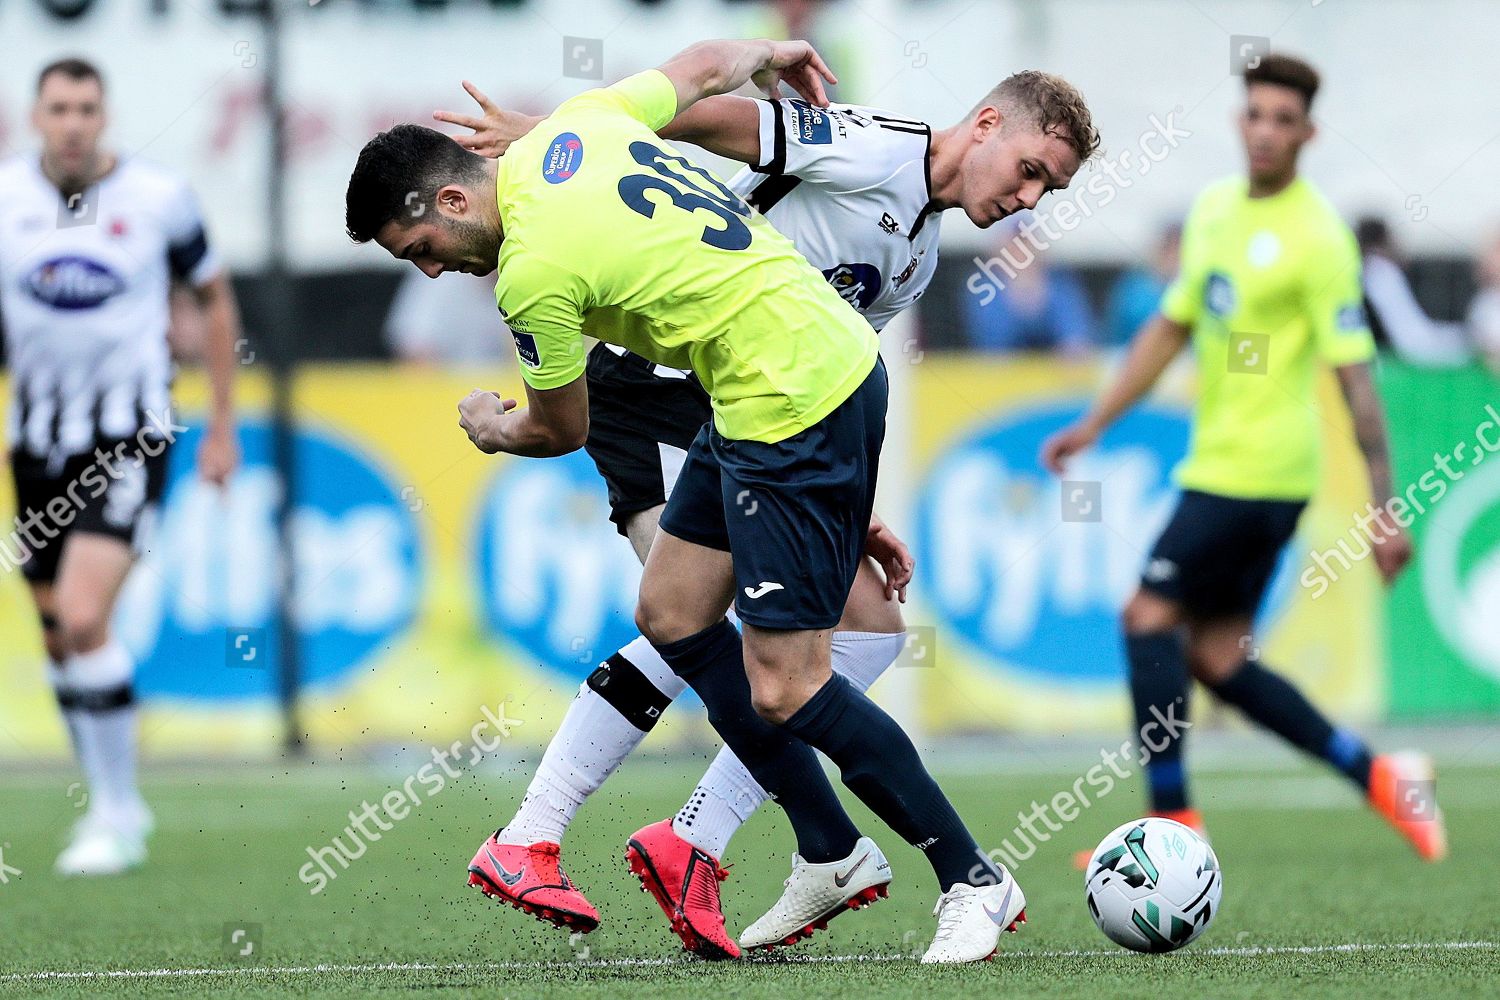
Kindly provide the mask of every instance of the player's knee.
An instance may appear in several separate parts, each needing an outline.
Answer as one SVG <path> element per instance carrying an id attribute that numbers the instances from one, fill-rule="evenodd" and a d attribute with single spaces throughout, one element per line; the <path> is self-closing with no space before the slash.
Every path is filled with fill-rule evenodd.
<path id="1" fill-rule="evenodd" d="M 1228 647 L 1209 641 L 1189 641 L 1187 652 L 1190 672 L 1195 679 L 1209 687 L 1220 685 L 1232 677 L 1244 661 L 1243 652 L 1234 647 Z"/>
<path id="2" fill-rule="evenodd" d="M 757 715 L 766 722 L 778 726 L 783 725 L 811 699 L 828 679 L 826 674 L 820 678 L 803 676 L 777 657 L 777 651 L 755 648 L 753 643 L 747 642 L 745 648 L 745 667 L 751 690 L 751 703 Z"/>
<path id="3" fill-rule="evenodd" d="M 1121 613 L 1121 627 L 1128 635 L 1139 635 L 1171 630 L 1181 625 L 1181 612 L 1174 603 L 1143 591 L 1137 591 L 1126 604 Z"/>
<path id="4" fill-rule="evenodd" d="M 1200 658 L 1194 657 L 1189 660 L 1190 671 L 1194 679 L 1210 688 L 1218 686 L 1229 679 L 1235 669 Z"/>
<path id="5" fill-rule="evenodd" d="M 54 627 L 43 632 L 45 649 L 50 660 L 55 663 L 61 663 L 69 654 L 67 648 L 64 643 L 60 631 Z"/>
<path id="6" fill-rule="evenodd" d="M 635 626 L 646 639 L 656 645 L 674 642 L 687 638 L 699 631 L 687 617 L 673 607 L 673 603 L 659 598 L 643 589 L 639 597 L 635 612 Z"/>
<path id="7" fill-rule="evenodd" d="M 668 640 L 664 639 L 661 633 L 661 623 L 655 607 L 646 599 L 645 595 L 641 595 L 638 599 L 634 614 L 634 623 L 637 629 L 646 639 L 654 644 L 659 644 Z"/>
<path id="8" fill-rule="evenodd" d="M 50 660 L 55 663 L 61 662 L 66 656 L 67 652 L 62 640 L 59 621 L 54 613 L 50 610 L 39 611 L 39 620 L 45 649 Z"/>
<path id="9" fill-rule="evenodd" d="M 48 641 L 49 653 L 56 646 L 58 660 L 74 655 L 90 652 L 102 646 L 107 642 L 109 633 L 109 615 L 105 609 L 79 604 L 60 607 L 57 617 L 57 627 L 50 634 L 56 638 Z"/>
<path id="10" fill-rule="evenodd" d="M 751 699 L 754 710 L 761 719 L 774 726 L 782 726 L 792 717 L 805 701 L 792 686 L 770 682 L 752 683 Z"/>
<path id="11" fill-rule="evenodd" d="M 785 724 L 795 712 L 795 708 L 789 708 L 785 702 L 779 699 L 769 698 L 753 697 L 752 702 L 757 715 L 764 721 L 774 726 L 780 726 Z"/>

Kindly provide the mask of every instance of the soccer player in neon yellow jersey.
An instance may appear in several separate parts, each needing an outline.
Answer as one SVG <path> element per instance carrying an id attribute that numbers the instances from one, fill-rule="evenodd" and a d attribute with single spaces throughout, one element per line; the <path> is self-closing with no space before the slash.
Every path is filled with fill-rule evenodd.
<path id="1" fill-rule="evenodd" d="M 1031 205 L 1042 195 L 1036 175 L 1046 175 L 1049 188 L 1064 185 L 1099 141 L 1083 96 L 1062 78 L 1027 70 L 1008 77 L 979 100 L 966 118 L 942 130 L 882 108 L 833 104 L 826 112 L 801 101 L 759 101 L 736 95 L 713 96 L 692 105 L 657 133 L 668 140 L 684 139 L 746 165 L 727 184 L 769 220 L 877 331 L 925 293 L 936 267 L 945 192 L 974 135 L 1002 122 L 1008 156 L 966 161 L 968 168 L 1007 171 L 1018 180 L 1020 203 Z M 514 871 L 532 854 L 557 855 L 574 814 L 637 745 L 686 686 L 641 636 L 607 657 L 579 688 L 514 814 L 495 835 L 494 862 Z M 685 452 L 711 413 L 710 399 L 694 378 L 602 342 L 589 353 L 587 375 L 591 426 L 585 448 L 607 486 L 613 519 L 644 562 Z M 705 957 L 738 958 L 743 949 L 781 943 L 807 924 L 763 918 L 735 941 L 725 928 L 719 884 L 728 841 L 766 797 L 729 747 L 722 748 L 676 815 L 637 829 L 627 840 L 626 858 L 689 951 Z M 895 594 L 912 563 L 898 542 L 872 525 L 864 563 L 832 639 L 832 668 L 864 691 L 894 662 L 907 635 Z M 476 131 L 455 141 L 480 154 L 496 158 L 546 119 L 502 110 L 467 83 L 485 117 L 439 111 L 434 118 Z M 550 918 L 524 879 L 512 887 L 497 879 L 488 883 L 496 899 L 571 929 L 599 914 L 579 888 L 549 895 Z"/>
<path id="2" fill-rule="evenodd" d="M 1122 615 L 1137 726 L 1162 718 L 1182 718 L 1191 674 L 1222 700 L 1302 750 L 1326 761 L 1363 789 L 1371 804 L 1429 861 L 1447 853 L 1443 819 L 1433 802 L 1431 761 L 1416 754 L 1373 755 L 1361 738 L 1327 720 L 1293 685 L 1261 664 L 1247 636 L 1278 558 L 1319 480 L 1321 423 L 1314 391 L 1319 365 L 1333 367 L 1350 411 L 1377 505 L 1394 496 L 1385 427 L 1369 369 L 1375 351 L 1362 306 L 1359 257 L 1353 236 L 1318 190 L 1297 172 L 1298 154 L 1316 132 L 1309 111 L 1320 82 L 1315 69 L 1299 59 L 1273 53 L 1245 73 L 1247 101 L 1239 121 L 1250 173 L 1212 185 L 1199 197 L 1185 225 L 1180 273 L 1163 297 L 1159 313 L 1138 335 L 1120 374 L 1082 419 L 1044 442 L 1041 460 L 1059 474 L 1068 457 L 1090 446 L 1113 421 L 1148 391 L 1174 356 L 1191 340 L 1199 364 L 1201 385 L 1188 456 L 1176 471 L 1183 495 Z M 1189 805 L 1180 735 L 1146 765 L 1152 810 L 1202 830 L 1201 815 Z M 1405 530 L 1386 516 L 1372 548 L 1377 567 L 1389 583 L 1412 557 Z"/>
<path id="3" fill-rule="evenodd" d="M 583 334 L 626 348 L 662 365 L 693 369 L 711 398 L 713 414 L 687 454 L 645 565 L 636 616 L 642 634 L 700 696 L 717 731 L 787 814 L 799 841 L 791 879 L 771 916 L 795 938 L 812 926 L 885 893 L 891 870 L 874 842 L 859 835 L 823 774 L 814 747 L 839 765 L 844 783 L 903 838 L 924 851 L 940 882 L 939 929 L 925 961 L 966 963 L 992 955 L 1000 933 L 1023 920 L 1024 897 L 1009 874 L 982 853 L 896 723 L 830 665 L 830 642 L 865 547 L 884 426 L 887 388 L 873 330 L 791 243 L 714 176 L 680 156 L 654 132 L 702 97 L 729 92 L 753 78 L 773 91 L 782 79 L 822 108 L 828 70 L 806 42 L 703 42 L 655 69 L 571 99 L 494 162 L 427 128 L 400 125 L 370 141 L 359 155 L 346 198 L 348 231 L 433 275 L 452 269 L 496 274 L 499 306 L 514 334 L 526 384 L 527 408 L 478 390 L 460 404 L 461 424 L 479 449 L 540 458 L 582 447 L 589 425 Z M 943 192 L 977 224 L 987 225 L 1040 197 L 1045 180 L 1020 180 L 1015 171 L 974 169 Z M 507 869 L 489 839 L 470 865 L 471 876 L 517 886 L 529 871 Z M 963 158 L 976 166 L 1008 157 L 1000 127 L 975 132 Z M 551 878 L 534 886 L 538 898 L 570 887 L 555 861 L 531 855 Z M 743 627 L 744 640 L 724 616 L 732 599 Z"/>

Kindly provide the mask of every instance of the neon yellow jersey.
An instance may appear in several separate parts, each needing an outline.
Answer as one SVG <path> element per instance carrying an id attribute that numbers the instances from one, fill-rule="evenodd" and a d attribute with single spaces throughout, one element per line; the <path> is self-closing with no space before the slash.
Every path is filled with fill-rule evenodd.
<path id="1" fill-rule="evenodd" d="M 1198 198 L 1184 227 L 1180 273 L 1163 297 L 1160 310 L 1169 319 L 1189 326 L 1201 375 L 1188 455 L 1176 470 L 1182 487 L 1239 498 L 1306 499 L 1315 491 L 1320 475 L 1322 427 L 1315 393 L 1319 363 L 1337 367 L 1370 360 L 1375 350 L 1363 307 L 1360 258 L 1353 235 L 1322 195 L 1307 181 L 1300 178 L 1273 197 L 1251 199 L 1243 177 L 1213 184 Z"/>
<path id="2" fill-rule="evenodd" d="M 569 100 L 501 157 L 496 190 L 505 237 L 499 254 L 496 296 L 502 314 L 512 329 L 525 380 L 536 389 L 558 388 L 585 374 L 583 334 L 629 349 L 657 363 L 695 371 L 712 400 L 716 427 L 724 437 L 774 443 L 811 427 L 848 398 L 876 365 L 877 341 L 874 331 L 780 233 L 709 172 L 692 164 L 653 132 L 676 115 L 676 89 L 665 75 L 653 69 Z"/>

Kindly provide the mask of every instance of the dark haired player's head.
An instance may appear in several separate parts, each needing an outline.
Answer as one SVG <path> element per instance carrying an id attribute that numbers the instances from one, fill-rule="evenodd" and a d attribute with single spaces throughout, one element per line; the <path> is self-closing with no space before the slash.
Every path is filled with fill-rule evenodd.
<path id="1" fill-rule="evenodd" d="M 44 163 L 47 174 L 69 191 L 80 190 L 93 180 L 99 160 L 101 138 L 106 125 L 103 79 L 98 69 L 86 60 L 69 57 L 49 63 L 38 73 L 32 123 L 42 138 Z"/>
<path id="2" fill-rule="evenodd" d="M 372 138 L 361 150 L 346 193 L 346 225 L 349 236 L 358 244 L 374 240 L 399 259 L 409 260 L 430 277 L 454 270 L 475 274 L 490 274 L 496 267 L 501 235 L 495 192 L 494 162 L 465 149 L 444 134 L 416 124 L 401 124 Z"/>
<path id="3" fill-rule="evenodd" d="M 1244 72 L 1247 97 L 1240 119 L 1240 129 L 1245 147 L 1252 186 L 1276 191 L 1295 178 L 1298 157 L 1302 148 L 1317 132 L 1309 111 L 1320 86 L 1320 76 L 1310 64 L 1298 58 L 1280 54 L 1260 56 L 1258 63 Z"/>
<path id="4" fill-rule="evenodd" d="M 1062 77 L 1029 69 L 1012 75 L 989 91 L 962 122 L 942 135 L 941 144 L 957 150 L 957 157 L 940 150 L 937 155 L 944 167 L 956 168 L 958 184 L 953 200 L 977 226 L 986 227 L 1019 210 L 1034 208 L 1045 192 L 1066 187 L 1080 166 L 1096 153 L 1101 142 L 1083 95 Z M 933 178 L 936 186 L 946 187 L 946 178 Z"/>

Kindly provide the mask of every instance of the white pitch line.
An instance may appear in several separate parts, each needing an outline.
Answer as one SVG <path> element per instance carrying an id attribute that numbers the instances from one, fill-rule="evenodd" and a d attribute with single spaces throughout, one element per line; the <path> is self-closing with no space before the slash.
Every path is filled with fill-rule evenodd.
<path id="1" fill-rule="evenodd" d="M 71 980 L 169 978 L 184 977 L 349 974 L 388 972 L 472 972 L 562 969 L 692 966 L 703 964 L 698 960 L 678 958 L 627 958 L 590 961 L 518 962 L 433 964 L 429 963 L 323 964 L 303 966 L 247 966 L 221 968 L 76 971 L 46 971 L 0 975 L 0 983 Z M 1473 940 L 1469 941 L 1392 943 L 1352 943 L 1304 946 L 1227 947 L 1196 949 L 1191 954 L 1234 957 L 1344 953 L 1485 950 L 1500 949 L 1500 941 Z M 749 964 L 765 966 L 826 963 L 910 961 L 911 955 L 887 954 L 811 956 L 788 955 L 774 959 L 752 959 Z M 1127 958 L 1133 954 L 1122 949 L 1075 949 L 1061 950 L 1002 952 L 1000 962 L 1011 962 L 1034 958 Z"/>

